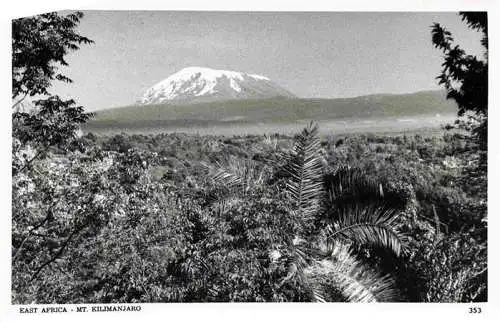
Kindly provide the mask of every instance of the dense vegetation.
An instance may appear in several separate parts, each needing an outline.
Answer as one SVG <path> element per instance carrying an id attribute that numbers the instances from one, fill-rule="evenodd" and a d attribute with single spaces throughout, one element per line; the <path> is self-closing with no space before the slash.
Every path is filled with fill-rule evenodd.
<path id="1" fill-rule="evenodd" d="M 12 303 L 60 303 L 238 301 L 349 301 L 358 302 L 393 301 L 455 302 L 487 301 L 486 173 L 475 132 L 455 131 L 439 137 L 362 135 L 345 137 L 320 136 L 313 123 L 295 136 L 273 135 L 231 137 L 173 134 L 96 136 L 92 134 L 78 135 L 78 127 L 91 116 L 71 100 L 64 101 L 48 92 L 53 79 L 71 81 L 57 72 L 54 64 L 64 63 L 63 54 L 91 41 L 72 32 L 82 16 L 77 13 L 64 17 L 48 14 L 14 21 L 13 45 L 14 55 L 13 78 L 15 107 L 26 97 L 43 94 L 31 111 L 13 110 Z M 27 59 L 25 53 L 44 47 L 37 59 Z"/>
<path id="2" fill-rule="evenodd" d="M 454 301 L 486 301 L 486 196 L 485 177 L 472 175 L 475 155 L 466 154 L 468 141 L 460 134 L 450 134 L 441 138 L 360 136 L 343 138 L 324 137 L 306 153 L 315 160 L 304 160 L 308 170 L 313 162 L 317 177 L 313 184 L 325 186 L 306 199 L 317 201 L 302 207 L 287 185 L 291 184 L 289 172 L 298 173 L 300 169 L 288 170 L 282 160 L 292 160 L 294 139 L 277 135 L 233 138 L 178 135 L 93 137 L 90 133 L 81 140 L 91 148 L 84 154 L 77 152 L 60 155 L 54 152 L 14 178 L 13 267 L 13 299 L 16 303 L 39 302 L 208 301 L 303 301 L 315 299 L 309 285 L 313 279 L 323 288 L 320 297 L 327 300 Z M 355 222 L 362 228 L 341 235 L 331 244 L 322 239 L 328 229 L 339 230 Z M 361 284 L 361 290 L 339 289 L 324 291 L 324 284 L 332 288 L 343 281 L 337 274 Z M 316 267 L 328 251 L 339 263 L 348 267 Z M 309 279 L 289 273 L 294 262 L 304 260 L 304 274 L 312 275 Z M 379 225 L 388 231 L 370 230 L 369 224 Z M 302 140 L 315 138 L 306 134 L 296 142 L 301 146 Z M 301 259 L 299 245 L 304 248 L 305 259 Z"/>

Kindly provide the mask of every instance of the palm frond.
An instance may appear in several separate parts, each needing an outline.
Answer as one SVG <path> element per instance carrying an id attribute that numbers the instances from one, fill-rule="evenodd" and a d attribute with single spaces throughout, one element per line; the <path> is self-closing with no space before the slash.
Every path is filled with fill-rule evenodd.
<path id="1" fill-rule="evenodd" d="M 350 302 L 394 302 L 402 299 L 394 286 L 394 281 L 389 275 L 383 276 L 356 259 L 351 253 L 347 245 L 337 243 L 329 249 L 329 256 L 321 261 L 318 261 L 304 270 L 304 275 L 307 279 L 309 284 L 313 298 L 317 301 L 331 301 L 337 299 L 340 293 L 344 299 Z"/>
<path id="2" fill-rule="evenodd" d="M 302 131 L 295 139 L 295 146 L 292 154 L 285 168 L 285 170 L 289 176 L 285 186 L 295 208 L 295 212 L 298 218 L 306 223 L 317 214 L 320 208 L 320 198 L 323 193 L 323 185 L 322 181 L 323 169 L 320 152 L 320 142 L 318 136 L 318 126 L 312 123 Z"/>
<path id="3" fill-rule="evenodd" d="M 218 196 L 218 198 L 213 200 L 213 202 L 211 202 L 211 208 L 214 213 L 218 216 L 225 215 L 225 214 L 243 204 L 244 200 L 243 199 L 238 197 L 231 194 L 227 194 L 229 195 Z"/>
<path id="4" fill-rule="evenodd" d="M 348 204 L 354 204 L 377 205 L 390 209 L 394 208 L 402 210 L 406 205 L 406 200 L 397 194 L 385 191 L 383 184 L 367 176 L 364 170 L 357 168 L 352 168 L 348 166 L 340 166 L 335 171 L 324 176 L 325 188 L 327 197 L 325 207 L 327 209 L 334 209 L 340 206 Z"/>
<path id="5" fill-rule="evenodd" d="M 212 175 L 211 173 L 211 178 L 215 185 L 222 186 L 227 188 L 231 188 L 242 185 L 244 181 L 242 177 L 226 168 L 222 168 L 217 169 Z"/>
<path id="6" fill-rule="evenodd" d="M 310 262 L 312 259 L 310 255 L 311 250 L 305 240 L 302 239 L 297 236 L 295 236 L 294 240 L 291 242 L 292 246 L 291 250 L 291 254 L 284 259 L 288 267 L 287 276 L 279 283 L 278 287 L 280 287 L 288 281 L 294 278 L 303 283 L 305 280 L 303 274 L 304 270 L 308 267 Z"/>
<path id="7" fill-rule="evenodd" d="M 345 203 L 346 201 L 353 202 L 363 202 L 369 199 L 379 200 L 379 199 L 383 198 L 383 189 L 381 189 L 381 185 L 366 176 L 366 174 L 360 169 L 347 166 L 342 166 L 337 168 L 334 172 L 325 176 L 325 186 L 327 190 L 328 200 L 332 202 L 337 202 Z"/>
<path id="8" fill-rule="evenodd" d="M 398 215 L 398 211 L 394 209 L 388 209 L 383 207 L 360 205 L 349 205 L 338 209 L 339 214 L 338 219 L 334 221 L 332 225 L 327 226 L 326 231 L 327 238 L 331 241 L 345 241 L 346 239 L 359 245 L 373 245 L 388 249 L 398 256 L 404 251 L 405 240 L 405 236 L 399 233 L 396 228 L 396 222 Z"/>
<path id="9" fill-rule="evenodd" d="M 212 184 L 216 186 L 231 190 L 232 189 L 237 189 L 241 192 L 245 193 L 252 189 L 263 185 L 268 175 L 269 171 L 266 167 L 258 168 L 257 164 L 254 160 L 238 158 L 233 156 L 231 156 L 222 162 L 217 162 L 215 167 L 211 165 L 203 164 L 209 171 L 208 177 Z"/>

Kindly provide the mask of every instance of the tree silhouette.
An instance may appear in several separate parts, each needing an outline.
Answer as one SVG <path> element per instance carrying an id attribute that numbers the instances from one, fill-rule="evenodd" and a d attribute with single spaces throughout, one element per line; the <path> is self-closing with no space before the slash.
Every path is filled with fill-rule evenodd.
<path id="1" fill-rule="evenodd" d="M 468 115 L 470 121 L 464 125 L 469 129 L 477 140 L 478 145 L 481 150 L 487 150 L 487 129 L 488 95 L 488 37 L 487 16 L 487 12 L 460 12 L 459 14 L 468 27 L 482 33 L 481 43 L 485 50 L 483 59 L 479 59 L 475 56 L 467 54 L 460 46 L 455 44 L 451 33 L 437 22 L 432 27 L 432 41 L 435 47 L 441 50 L 445 55 L 441 73 L 437 78 L 442 85 L 446 88 L 448 98 L 455 100 L 458 106 L 458 116 Z"/>
<path id="2" fill-rule="evenodd" d="M 49 92 L 52 82 L 56 80 L 71 83 L 71 79 L 58 72 L 58 67 L 68 65 L 64 57 L 70 52 L 78 50 L 80 44 L 91 44 L 93 41 L 76 33 L 75 29 L 84 15 L 80 11 L 63 16 L 55 12 L 35 16 L 16 19 L 12 21 L 12 73 L 13 125 L 13 137 L 23 145 L 29 144 L 39 151 L 35 156 L 42 154 L 48 147 L 53 146 L 68 148 L 74 141 L 75 136 L 80 124 L 84 122 L 92 115 L 84 112 L 83 106 L 76 106 L 75 101 L 71 99 L 65 100 Z M 29 109 L 17 109 L 27 96 L 33 99 Z"/>
<path id="3" fill-rule="evenodd" d="M 57 72 L 57 65 L 68 66 L 65 57 L 68 53 L 79 49 L 78 44 L 91 44 L 93 41 L 76 33 L 75 30 L 84 14 L 79 11 L 62 17 L 56 11 L 31 17 L 16 19 L 12 21 L 12 82 L 13 86 L 12 99 L 22 95 L 49 95 L 48 89 L 54 79 L 71 83 L 71 79 Z"/>

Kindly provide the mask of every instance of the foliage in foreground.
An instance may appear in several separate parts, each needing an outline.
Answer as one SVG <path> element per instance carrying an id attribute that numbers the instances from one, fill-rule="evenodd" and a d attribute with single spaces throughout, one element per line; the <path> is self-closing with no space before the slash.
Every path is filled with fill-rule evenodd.
<path id="1" fill-rule="evenodd" d="M 276 136 L 254 136 L 239 138 L 203 137 L 180 135 L 94 137 L 90 135 L 82 138 L 83 143 L 93 148 L 87 153 L 54 154 L 45 159 L 35 161 L 13 179 L 13 277 L 13 302 L 18 303 L 144 302 L 186 301 L 351 301 L 368 300 L 456 302 L 461 301 L 484 301 L 486 297 L 486 234 L 485 181 L 470 182 L 467 170 L 468 160 L 461 160 L 465 142 L 457 135 L 447 135 L 443 138 L 358 136 L 340 139 L 305 140 Z M 353 228 L 361 221 L 380 225 L 380 230 Z M 314 162 L 297 145 L 313 147 Z M 315 165 L 298 177 L 302 165 Z M 308 197 L 300 199 L 299 186 Z M 20 148 L 18 152 L 20 163 L 25 150 Z M 393 230 L 402 238 L 390 239 Z"/>

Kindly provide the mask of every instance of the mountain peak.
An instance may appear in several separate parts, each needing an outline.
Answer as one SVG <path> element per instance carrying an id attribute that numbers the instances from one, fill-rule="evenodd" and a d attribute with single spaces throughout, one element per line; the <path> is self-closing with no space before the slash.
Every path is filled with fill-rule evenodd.
<path id="1" fill-rule="evenodd" d="M 267 77 L 259 75 L 233 71 L 212 69 L 211 68 L 191 66 L 184 68 L 165 79 L 154 85 L 145 92 L 139 100 L 140 104 L 175 103 L 190 103 L 239 99 L 269 98 L 282 96 L 287 97 L 294 97 L 296 96 L 274 83 Z"/>
<path id="2" fill-rule="evenodd" d="M 171 76 L 178 75 L 192 75 L 200 73 L 205 77 L 209 77 L 218 78 L 218 77 L 227 76 L 235 78 L 240 78 L 243 76 L 248 76 L 257 79 L 265 80 L 269 80 L 267 77 L 259 75 L 233 71 L 225 70 L 221 70 L 204 67 L 190 66 L 191 67 L 186 67 L 182 69 L 178 72 Z"/>

